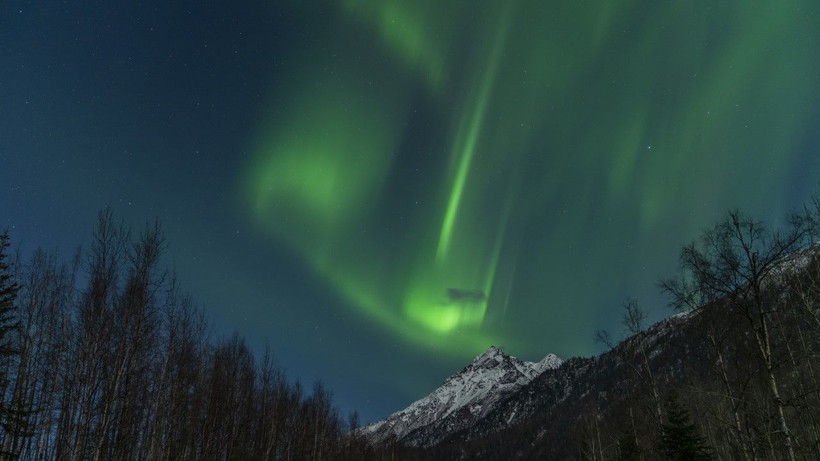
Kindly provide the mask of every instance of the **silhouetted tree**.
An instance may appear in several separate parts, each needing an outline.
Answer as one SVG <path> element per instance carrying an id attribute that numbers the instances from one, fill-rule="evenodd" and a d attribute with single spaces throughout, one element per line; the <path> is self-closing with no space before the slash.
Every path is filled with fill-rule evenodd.
<path id="1" fill-rule="evenodd" d="M 20 326 L 15 303 L 18 295 L 19 287 L 11 267 L 8 261 L 8 250 L 10 246 L 10 238 L 7 230 L 3 230 L 0 234 L 0 367 L 0 425 L 2 432 L 2 448 L 0 454 L 4 459 L 16 459 L 19 455 L 21 439 L 29 435 L 28 420 L 29 413 L 23 402 L 23 397 L 12 380 L 12 376 L 19 367 L 20 356 L 19 343 L 19 334 Z"/>
<path id="2" fill-rule="evenodd" d="M 783 261 L 805 244 L 808 231 L 804 220 L 794 221 L 786 232 L 770 231 L 760 222 L 754 220 L 738 211 L 732 211 L 724 221 L 703 233 L 700 242 L 687 245 L 681 252 L 682 278 L 662 282 L 663 289 L 672 296 L 673 304 L 683 309 L 690 308 L 697 309 L 712 303 L 719 303 L 745 323 L 754 341 L 752 347 L 763 368 L 771 401 L 774 406 L 779 433 L 782 438 L 785 454 L 790 461 L 795 459 L 794 438 L 786 416 L 786 405 L 781 383 L 775 371 L 782 363 L 773 346 L 775 339 L 774 327 L 780 320 L 780 306 L 770 295 L 778 296 L 765 288 L 773 286 Z"/>
<path id="3" fill-rule="evenodd" d="M 696 426 L 692 421 L 688 411 L 680 404 L 676 393 L 672 392 L 666 397 L 665 408 L 667 416 L 667 422 L 663 424 L 663 430 L 660 443 L 663 453 L 672 461 L 707 461 L 713 459 L 703 437 Z"/>

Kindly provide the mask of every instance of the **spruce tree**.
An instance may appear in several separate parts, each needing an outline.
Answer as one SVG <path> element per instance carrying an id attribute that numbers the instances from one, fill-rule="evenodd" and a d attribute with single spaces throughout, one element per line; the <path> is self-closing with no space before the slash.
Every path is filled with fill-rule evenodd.
<path id="1" fill-rule="evenodd" d="M 691 420 L 689 413 L 678 401 L 678 396 L 673 392 L 667 398 L 666 403 L 667 423 L 662 425 L 661 444 L 661 449 L 668 459 L 674 461 L 706 461 L 712 459 L 711 452 L 699 430 Z"/>
<path id="2" fill-rule="evenodd" d="M 5 395 L 9 385 L 9 377 L 12 372 L 14 363 L 19 353 L 15 345 L 14 335 L 20 324 L 16 321 L 15 302 L 19 288 L 14 279 L 11 267 L 7 261 L 7 251 L 10 245 L 8 231 L 4 229 L 0 234 L 0 362 L 2 362 L 2 370 L 0 378 L 0 426 L 4 442 L 15 436 L 18 430 L 20 419 L 19 410 L 14 408 L 15 404 L 9 404 L 6 400 Z M 4 446 L 0 451 L 0 456 L 4 459 L 14 459 L 13 453 L 8 453 Z"/>
<path id="3" fill-rule="evenodd" d="M 0 234 L 0 360 L 5 360 L 16 355 L 17 351 L 14 345 L 12 334 L 17 327 L 14 305 L 19 287 L 14 281 L 11 268 L 7 261 L 7 251 L 10 245 L 8 231 L 4 229 Z"/>
<path id="4" fill-rule="evenodd" d="M 20 326 L 14 304 L 16 300 L 19 287 L 15 281 L 13 271 L 7 260 L 8 256 L 9 238 L 8 230 L 3 230 L 0 234 L 0 360 L 3 364 L 0 387 L 3 391 L 0 395 L 0 428 L 2 432 L 3 445 L 0 449 L 0 459 L 17 459 L 19 447 L 15 447 L 15 441 L 20 437 L 25 437 L 28 433 L 28 416 L 20 407 L 20 403 L 13 398 L 10 402 L 6 401 L 6 392 L 14 366 L 20 352 L 16 346 L 16 333 Z"/>

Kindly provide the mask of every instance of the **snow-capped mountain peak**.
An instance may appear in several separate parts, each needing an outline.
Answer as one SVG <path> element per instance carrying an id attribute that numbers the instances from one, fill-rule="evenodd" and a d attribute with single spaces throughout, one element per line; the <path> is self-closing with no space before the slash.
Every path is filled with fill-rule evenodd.
<path id="1" fill-rule="evenodd" d="M 485 362 L 494 360 L 497 361 L 503 360 L 503 353 L 500 349 L 493 345 L 479 355 L 474 359 L 473 363 Z"/>
<path id="2" fill-rule="evenodd" d="M 363 428 L 362 432 L 373 442 L 378 442 L 394 437 L 411 444 L 421 445 L 431 443 L 429 435 L 417 436 L 428 432 L 436 432 L 435 438 L 443 437 L 450 431 L 463 427 L 484 416 L 498 403 L 528 383 L 537 376 L 547 369 L 557 368 L 563 361 L 551 353 L 538 362 L 526 362 L 506 354 L 495 346 L 491 346 L 462 370 L 446 379 L 441 386 L 425 397 L 413 403 L 405 409 L 391 415 L 386 419 Z M 437 427 L 436 431 L 425 430 L 433 427 Z M 418 440 L 413 440 L 416 433 Z"/>

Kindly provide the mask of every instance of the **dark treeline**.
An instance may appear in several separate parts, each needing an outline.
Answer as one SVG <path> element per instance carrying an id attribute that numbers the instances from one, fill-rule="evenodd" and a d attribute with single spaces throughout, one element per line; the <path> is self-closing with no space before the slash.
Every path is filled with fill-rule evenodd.
<path id="1" fill-rule="evenodd" d="M 0 241 L 0 448 L 0 459 L 48 460 L 206 460 L 295 460 L 360 459 L 372 456 L 362 440 L 347 435 L 358 423 L 354 413 L 345 422 L 333 407 L 330 393 L 318 382 L 308 389 L 289 381 L 268 352 L 258 359 L 240 336 L 214 340 L 210 326 L 189 296 L 183 295 L 172 274 L 160 267 L 164 242 L 158 225 L 148 226 L 136 237 L 108 211 L 101 211 L 89 250 L 77 252 L 71 261 L 62 261 L 48 251 L 36 250 L 30 258 L 12 257 L 7 232 Z"/>

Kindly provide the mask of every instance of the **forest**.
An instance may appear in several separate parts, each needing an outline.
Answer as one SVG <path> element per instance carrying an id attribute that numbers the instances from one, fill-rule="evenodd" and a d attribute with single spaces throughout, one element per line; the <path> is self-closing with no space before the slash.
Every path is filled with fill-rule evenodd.
<path id="1" fill-rule="evenodd" d="M 166 245 L 159 225 L 153 222 L 136 234 L 106 209 L 99 214 L 91 245 L 64 262 L 53 253 L 37 249 L 28 259 L 14 254 L 8 232 L 0 236 L 0 454 L 0 459 L 40 460 L 47 459 L 72 460 L 243 460 L 266 459 L 289 460 L 356 459 L 369 457 L 365 442 L 347 434 L 358 425 L 356 413 L 343 418 L 333 406 L 331 393 L 319 381 L 309 388 L 289 380 L 269 350 L 257 358 L 240 335 L 219 338 L 192 298 L 184 293 L 173 273 L 162 266 L 162 255 Z"/>

